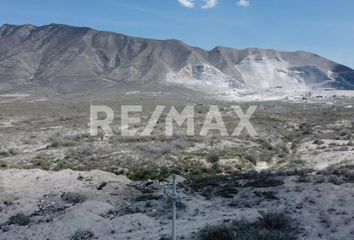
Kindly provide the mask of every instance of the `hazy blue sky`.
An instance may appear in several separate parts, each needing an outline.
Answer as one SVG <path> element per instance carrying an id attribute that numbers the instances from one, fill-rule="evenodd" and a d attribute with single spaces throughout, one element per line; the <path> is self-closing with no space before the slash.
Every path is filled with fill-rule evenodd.
<path id="1" fill-rule="evenodd" d="M 354 0 L 348 0 L 100 0 L 0 0 L 0 24 L 7 23 L 17 24 L 30 23 L 37 25 L 52 23 L 62 23 L 79 26 L 87 26 L 101 30 L 105 30 L 123 33 L 129 35 L 161 39 L 177 38 L 191 45 L 209 49 L 215 46 L 220 45 L 238 48 L 257 47 L 262 48 L 273 48 L 283 50 L 305 50 L 314 52 L 354 68 Z"/>

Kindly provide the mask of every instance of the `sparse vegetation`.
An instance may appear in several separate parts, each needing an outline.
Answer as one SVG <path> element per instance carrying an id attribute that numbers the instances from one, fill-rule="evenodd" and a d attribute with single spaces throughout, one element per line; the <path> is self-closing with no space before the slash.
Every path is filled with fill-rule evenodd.
<path id="1" fill-rule="evenodd" d="M 277 179 L 273 177 L 261 177 L 255 180 L 248 181 L 244 186 L 245 187 L 263 188 L 272 187 L 274 187 L 285 184 L 284 183 L 284 181 L 280 179 Z"/>
<path id="2" fill-rule="evenodd" d="M 1 160 L 0 161 L 0 168 L 6 168 L 8 166 L 6 162 Z"/>
<path id="3" fill-rule="evenodd" d="M 94 235 L 92 231 L 88 230 L 79 230 L 75 232 L 70 238 L 70 240 L 89 240 L 94 239 L 95 236 Z"/>
<path id="4" fill-rule="evenodd" d="M 213 151 L 209 153 L 207 157 L 207 161 L 211 163 L 215 163 L 218 162 L 220 158 L 217 152 Z"/>
<path id="5" fill-rule="evenodd" d="M 15 215 L 10 217 L 9 222 L 9 224 L 15 224 L 21 226 L 27 226 L 30 222 L 30 218 L 22 213 L 19 213 Z"/>
<path id="6" fill-rule="evenodd" d="M 79 144 L 75 141 L 70 139 L 65 138 L 63 139 L 59 137 L 53 137 L 49 139 L 50 141 L 50 147 L 54 148 L 65 147 L 73 147 Z"/>
<path id="7" fill-rule="evenodd" d="M 14 149 L 11 149 L 7 150 L 1 150 L 0 153 L 0 158 L 4 158 L 16 155 L 17 153 Z"/>
<path id="8" fill-rule="evenodd" d="M 136 181 L 145 180 L 162 180 L 170 176 L 171 175 L 171 171 L 167 168 L 164 167 L 160 168 L 159 167 L 150 165 L 151 166 L 145 166 L 133 168 L 128 175 L 128 177 L 132 180 Z"/>
<path id="9" fill-rule="evenodd" d="M 290 218 L 283 213 L 274 211 L 270 211 L 265 213 L 261 213 L 261 218 L 257 221 L 252 223 L 244 221 L 234 221 L 229 224 L 222 224 L 214 226 L 207 226 L 201 230 L 198 234 L 196 238 L 198 240 L 263 240 L 296 240 L 296 232 L 292 226 Z"/>
<path id="10" fill-rule="evenodd" d="M 266 103 L 265 107 L 252 122 L 260 136 L 254 139 L 245 135 L 234 137 L 215 136 L 211 137 L 176 135 L 172 137 L 164 136 L 163 124 L 159 123 L 155 135 L 147 137 L 124 137 L 119 135 L 119 129 L 113 130 L 117 135 L 110 137 L 92 137 L 87 134 L 87 114 L 79 111 L 87 106 L 80 105 L 70 108 L 46 109 L 53 122 L 44 122 L 33 116 L 26 122 L 19 122 L 18 126 L 25 126 L 26 132 L 13 127 L 14 136 L 9 136 L 5 128 L 0 129 L 4 134 L 0 136 L 2 143 L 0 154 L 0 168 L 11 168 L 7 171 L 18 171 L 12 168 L 39 168 L 45 170 L 89 170 L 98 169 L 124 175 L 135 181 L 130 185 L 125 185 L 126 199 L 117 212 L 108 211 L 106 220 L 114 220 L 125 215 L 142 214 L 148 220 L 170 222 L 170 203 L 161 191 L 165 186 L 168 177 L 174 173 L 184 177 L 186 181 L 179 184 L 178 189 L 181 194 L 184 208 L 178 208 L 177 216 L 197 224 L 198 220 L 209 217 L 209 210 L 220 214 L 220 219 L 230 217 L 219 211 L 244 211 L 248 220 L 253 218 L 257 210 L 286 205 L 290 213 L 298 217 L 309 208 L 316 214 L 321 201 L 305 196 L 309 190 L 315 192 L 314 197 L 323 198 L 328 188 L 348 190 L 354 181 L 354 168 L 351 164 L 350 154 L 354 151 L 352 137 L 354 127 L 344 125 L 344 119 L 352 119 L 354 110 L 337 111 L 337 115 L 330 114 L 326 106 L 316 106 L 316 115 L 312 106 L 305 110 L 301 104 L 294 104 L 292 111 L 286 103 L 279 103 L 277 109 L 271 104 Z M 259 239 L 272 240 L 295 239 L 296 230 L 291 227 L 295 225 L 287 215 L 272 212 L 264 214 L 258 221 L 240 221 L 228 222 L 203 229 L 206 239 Z M 70 212 L 75 203 L 75 210 L 86 204 L 86 191 L 84 196 L 64 190 L 54 197 L 49 192 L 42 194 L 40 205 L 52 211 Z M 104 204 L 116 204 L 119 181 L 111 182 L 112 174 L 103 182 L 87 177 L 85 172 L 77 180 L 95 193 L 87 196 L 87 200 L 101 201 L 101 198 L 110 199 Z M 322 171 L 310 170 L 322 161 L 340 160 L 342 156 L 345 161 L 336 163 Z M 331 214 L 342 214 L 339 209 L 331 210 L 325 215 L 321 215 L 318 219 L 333 228 Z M 21 203 L 13 196 L 8 196 L 3 202 L 1 209 L 14 208 Z M 33 222 L 51 220 L 52 215 L 47 218 L 29 215 L 29 229 Z M 14 218 L 10 226 L 0 226 L 4 230 L 18 227 L 18 221 Z M 72 235 L 72 239 L 84 239 L 88 235 L 83 232 Z M 129 189 L 134 185 L 153 184 L 143 189 Z M 348 206 L 349 197 L 341 196 L 343 206 Z M 292 194 L 298 194 L 299 202 L 293 203 L 291 198 Z M 74 109 L 70 116 L 60 119 L 60 114 L 71 114 L 69 109 Z M 234 128 L 234 122 L 226 119 L 225 124 Z M 221 108 L 224 114 L 229 110 L 226 106 Z M 345 221 L 351 224 L 350 216 L 346 219 L 343 213 Z M 187 232 L 183 239 L 191 239 Z M 29 108 L 27 114 L 37 111 Z M 39 103 L 42 108 L 46 108 L 45 103 Z M 317 216 L 313 216 L 312 220 L 317 221 Z M 336 235 L 327 231 L 331 237 Z M 198 117 L 197 125 L 201 123 Z"/>
<path id="11" fill-rule="evenodd" d="M 207 226 L 199 232 L 199 234 L 197 238 L 199 240 L 217 240 L 215 239 L 222 240 L 232 240 L 236 239 L 236 235 L 232 228 L 232 226 L 229 226 L 225 224 L 220 224 L 222 225 L 211 226 Z"/>
<path id="12" fill-rule="evenodd" d="M 51 157 L 47 154 L 43 153 L 38 155 L 37 156 L 34 160 L 33 167 L 38 168 L 44 170 L 50 170 L 51 168 Z"/>
<path id="13" fill-rule="evenodd" d="M 62 170 L 69 169 L 77 171 L 81 171 L 84 170 L 83 166 L 81 164 L 77 164 L 71 163 L 66 159 L 62 159 L 64 160 L 61 160 L 53 167 L 53 171 L 58 171 Z"/>

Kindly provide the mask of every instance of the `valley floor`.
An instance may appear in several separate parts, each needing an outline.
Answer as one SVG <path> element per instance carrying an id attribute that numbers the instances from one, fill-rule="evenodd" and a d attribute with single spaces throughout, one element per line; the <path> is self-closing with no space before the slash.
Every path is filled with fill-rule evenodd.
<path id="1" fill-rule="evenodd" d="M 19 99 L 3 102 L 0 106 L 0 239 L 152 239 L 168 239 L 171 225 L 170 201 L 164 194 L 164 189 L 170 189 L 170 176 L 177 173 L 179 181 L 178 187 L 181 202 L 178 206 L 177 232 L 180 239 L 201 239 L 200 234 L 206 225 L 227 225 L 236 220 L 251 223 L 254 228 L 265 213 L 271 211 L 284 214 L 289 222 L 287 230 L 297 239 L 354 239 L 354 208 L 352 203 L 354 198 L 354 108 L 354 99 L 347 97 L 332 97 L 324 99 L 300 99 L 296 101 L 279 101 L 238 103 L 244 111 L 251 105 L 257 105 L 257 110 L 250 120 L 259 135 L 254 139 L 245 132 L 239 137 L 213 135 L 186 137 L 183 128 L 177 130 L 173 137 L 164 136 L 164 122 L 160 120 L 151 137 L 124 137 L 120 135 L 119 116 L 113 124 L 115 135 L 111 137 L 99 136 L 94 138 L 88 134 L 89 106 L 88 102 L 42 101 L 27 103 Z M 115 112 L 119 112 L 120 105 L 144 102 L 142 120 L 146 122 L 157 104 L 162 102 L 155 98 L 139 99 L 133 96 L 125 97 L 112 101 L 101 100 L 96 102 L 112 107 Z M 233 103 L 209 101 L 218 105 L 227 128 L 233 130 L 239 121 L 232 110 Z M 200 129 L 210 103 L 196 103 L 196 130 Z M 191 103 L 181 100 L 163 100 L 164 104 L 180 108 Z"/>

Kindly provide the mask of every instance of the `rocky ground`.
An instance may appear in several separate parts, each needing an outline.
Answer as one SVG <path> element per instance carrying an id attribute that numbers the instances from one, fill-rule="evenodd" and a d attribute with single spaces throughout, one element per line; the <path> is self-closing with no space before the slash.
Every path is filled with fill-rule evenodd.
<path id="1" fill-rule="evenodd" d="M 1 206 L 0 219 L 1 239 L 132 239 L 163 239 L 169 236 L 171 225 L 170 219 L 171 209 L 169 200 L 163 193 L 163 189 L 168 187 L 167 182 L 148 181 L 140 182 L 132 182 L 125 177 L 99 171 L 83 172 L 68 170 L 56 172 L 48 172 L 40 170 L 13 170 L 0 171 L 2 183 Z M 349 239 L 354 237 L 354 209 L 352 205 L 354 194 L 353 182 L 335 175 L 325 175 L 306 172 L 302 175 L 267 175 L 255 177 L 238 176 L 216 179 L 205 179 L 201 182 L 186 182 L 178 187 L 181 201 L 178 205 L 178 218 L 177 225 L 179 239 L 194 239 L 196 232 L 205 226 L 243 219 L 254 221 L 259 218 L 262 211 L 275 210 L 285 212 L 291 219 L 296 236 L 300 239 Z"/>

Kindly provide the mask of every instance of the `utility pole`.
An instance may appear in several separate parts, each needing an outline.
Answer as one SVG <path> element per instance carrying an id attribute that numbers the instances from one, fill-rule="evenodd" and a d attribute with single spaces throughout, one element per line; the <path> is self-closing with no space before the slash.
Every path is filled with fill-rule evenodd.
<path id="1" fill-rule="evenodd" d="M 171 199 L 172 203 L 172 240 L 176 240 L 176 203 L 179 198 L 176 189 L 176 176 L 174 173 L 172 176 L 172 194 L 170 194 L 166 191 L 166 187 L 164 190 L 165 195 Z"/>

